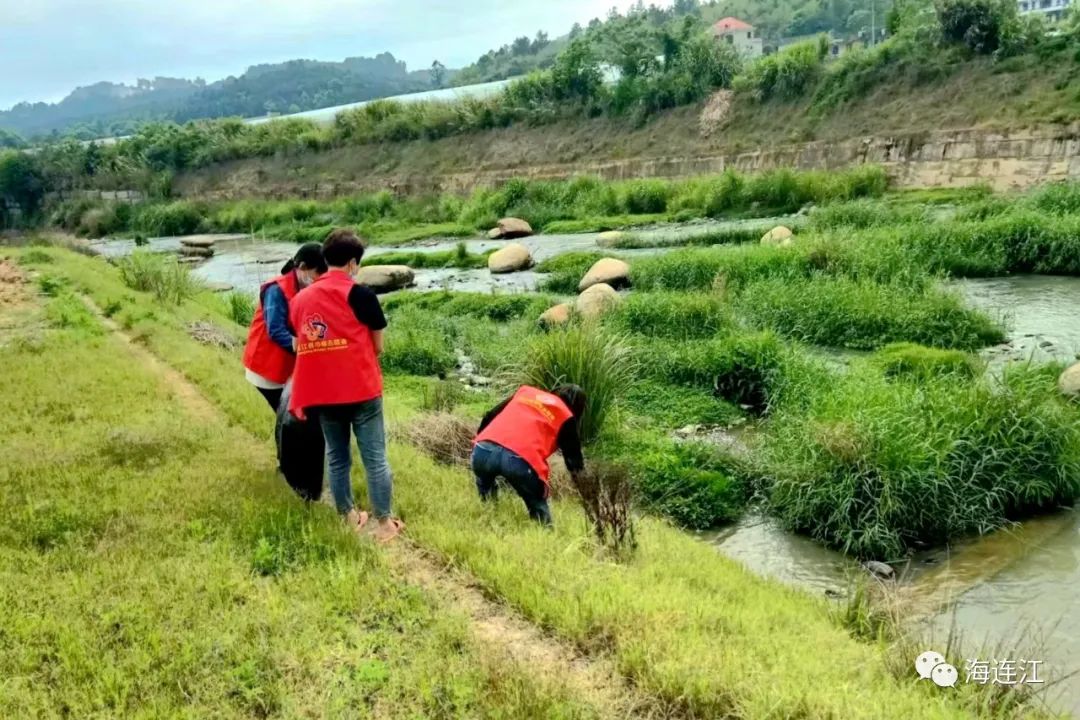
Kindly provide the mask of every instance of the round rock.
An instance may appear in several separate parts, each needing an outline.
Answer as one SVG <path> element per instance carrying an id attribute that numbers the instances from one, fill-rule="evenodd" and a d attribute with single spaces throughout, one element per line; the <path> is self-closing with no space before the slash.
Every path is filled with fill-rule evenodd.
<path id="1" fill-rule="evenodd" d="M 534 234 L 530 225 L 527 221 L 517 218 L 508 217 L 498 221 L 496 227 L 489 231 L 488 236 L 491 239 L 512 239 L 530 236 Z"/>
<path id="2" fill-rule="evenodd" d="M 1080 399 L 1080 361 L 1066 369 L 1059 378 L 1058 387 L 1062 393 L 1073 398 Z"/>
<path id="3" fill-rule="evenodd" d="M 569 322 L 573 305 L 569 303 L 562 303 L 552 307 L 539 316 L 538 323 L 545 328 L 550 328 L 564 326 Z"/>
<path id="4" fill-rule="evenodd" d="M 493 273 L 508 273 L 527 269 L 532 266 L 533 262 L 529 249 L 520 243 L 512 243 L 491 254 L 488 259 L 488 268 Z"/>
<path id="5" fill-rule="evenodd" d="M 622 299 L 615 289 L 604 283 L 599 283 L 588 288 L 578 296 L 575 306 L 579 315 L 586 319 L 595 319 L 619 304 Z"/>
<path id="6" fill-rule="evenodd" d="M 609 285 L 616 290 L 630 286 L 630 267 L 626 262 L 613 258 L 604 258 L 597 261 L 589 270 L 579 283 L 578 291 L 582 292 L 595 285 L 602 283 Z"/>
<path id="7" fill-rule="evenodd" d="M 793 243 L 793 234 L 791 230 L 784 226 L 777 226 L 762 236 L 760 243 L 763 245 L 787 247 Z"/>
<path id="8" fill-rule="evenodd" d="M 415 276 L 412 269 L 404 265 L 373 265 L 361 267 L 356 276 L 356 282 L 369 288 L 377 293 L 389 292 L 407 287 L 414 283 Z"/>

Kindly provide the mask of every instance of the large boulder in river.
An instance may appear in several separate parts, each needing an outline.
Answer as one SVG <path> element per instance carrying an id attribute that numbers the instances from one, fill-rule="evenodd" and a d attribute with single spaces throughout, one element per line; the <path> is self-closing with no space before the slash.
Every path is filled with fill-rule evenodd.
<path id="1" fill-rule="evenodd" d="M 509 273 L 527 269 L 531 267 L 533 262 L 529 249 L 520 243 L 511 243 L 491 254 L 488 259 L 488 268 L 493 273 Z"/>
<path id="2" fill-rule="evenodd" d="M 1066 395 L 1076 399 L 1080 399 L 1080 361 L 1069 367 L 1061 374 L 1058 384 L 1060 391 Z"/>
<path id="3" fill-rule="evenodd" d="M 489 231 L 488 236 L 491 239 L 512 239 L 530 236 L 534 234 L 533 230 L 527 221 L 517 218 L 504 218 L 499 220 L 496 227 Z"/>
<path id="4" fill-rule="evenodd" d="M 358 272 L 355 279 L 358 284 L 365 286 L 377 293 L 383 293 L 398 290 L 414 284 L 414 271 L 406 265 L 374 265 L 361 267 Z"/>
<path id="5" fill-rule="evenodd" d="M 623 300 L 616 290 L 606 283 L 599 283 L 588 288 L 578 296 L 575 306 L 577 313 L 586 319 L 595 319 L 616 306 Z"/>
<path id="6" fill-rule="evenodd" d="M 626 262 L 613 258 L 602 258 L 593 265 L 579 283 L 578 291 L 582 292 L 595 285 L 603 283 L 617 289 L 630 286 L 630 267 Z"/>
<path id="7" fill-rule="evenodd" d="M 777 226 L 768 232 L 762 237 L 760 242 L 762 245 L 786 247 L 793 243 L 793 234 L 790 229 L 784 226 Z"/>
<path id="8" fill-rule="evenodd" d="M 538 320 L 539 325 L 545 329 L 549 329 L 566 325 L 570 320 L 573 307 L 570 303 L 561 303 L 550 308 L 541 315 Z"/>
<path id="9" fill-rule="evenodd" d="M 195 235 L 183 237 L 180 240 L 181 246 L 201 248 L 210 248 L 214 246 L 217 240 L 216 236 L 208 235 Z"/>
<path id="10" fill-rule="evenodd" d="M 186 257 L 207 258 L 214 256 L 214 249 L 211 247 L 203 247 L 182 245 L 179 250 L 179 254 Z"/>

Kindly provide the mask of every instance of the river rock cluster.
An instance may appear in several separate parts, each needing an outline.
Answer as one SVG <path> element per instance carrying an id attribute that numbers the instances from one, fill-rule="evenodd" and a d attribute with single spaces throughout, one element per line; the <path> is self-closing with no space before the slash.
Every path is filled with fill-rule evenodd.
<path id="1" fill-rule="evenodd" d="M 561 303 L 550 308 L 539 317 L 538 321 L 541 326 L 547 329 L 566 325 L 575 315 L 587 320 L 596 319 L 617 306 L 623 300 L 618 290 L 630 287 L 629 265 L 623 261 L 611 258 L 606 258 L 596 261 L 579 282 L 579 294 L 574 302 Z"/>

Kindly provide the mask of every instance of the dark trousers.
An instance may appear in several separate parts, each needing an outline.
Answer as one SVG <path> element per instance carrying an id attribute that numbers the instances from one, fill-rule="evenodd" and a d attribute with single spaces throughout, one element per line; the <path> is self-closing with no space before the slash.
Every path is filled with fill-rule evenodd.
<path id="1" fill-rule="evenodd" d="M 545 525 L 551 525 L 552 521 L 547 498 L 547 487 L 530 465 L 517 454 L 497 444 L 485 441 L 475 445 L 471 459 L 471 466 L 476 478 L 476 483 L 481 499 L 485 501 L 496 499 L 498 491 L 497 478 L 502 477 L 514 489 L 524 502 L 531 518 Z"/>
<path id="2" fill-rule="evenodd" d="M 256 388 L 259 392 L 269 404 L 272 410 L 276 412 L 279 406 L 283 391 L 283 388 L 275 389 Z"/>

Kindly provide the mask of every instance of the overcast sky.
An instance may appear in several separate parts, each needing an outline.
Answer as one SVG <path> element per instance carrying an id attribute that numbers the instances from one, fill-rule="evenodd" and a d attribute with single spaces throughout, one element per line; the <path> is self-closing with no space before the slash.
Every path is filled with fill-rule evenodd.
<path id="1" fill-rule="evenodd" d="M 298 58 L 334 60 L 389 51 L 415 69 L 429 66 L 436 58 L 452 68 L 467 64 L 486 51 L 543 28 L 553 37 L 567 32 L 575 21 L 584 23 L 593 17 L 604 17 L 613 5 L 625 10 L 633 0 L 271 0 L 0 0 L 0 110 L 20 101 L 57 101 L 77 86 L 104 80 L 131 83 L 140 76 L 202 77 L 210 81 L 242 73 L 249 65 Z"/>

